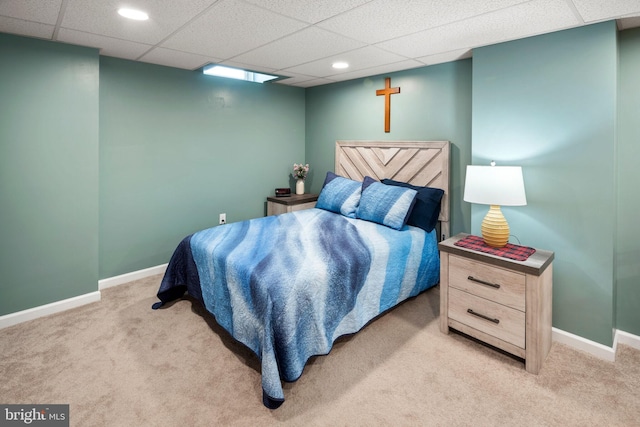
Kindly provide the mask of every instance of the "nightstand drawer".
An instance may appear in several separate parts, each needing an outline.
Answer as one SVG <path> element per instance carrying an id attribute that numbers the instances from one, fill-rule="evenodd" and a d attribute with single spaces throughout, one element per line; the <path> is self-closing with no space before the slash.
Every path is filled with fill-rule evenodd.
<path id="1" fill-rule="evenodd" d="M 267 197 L 267 215 L 277 215 L 306 209 L 310 209 L 315 207 L 318 196 L 317 194 L 293 194 L 286 197 Z"/>
<path id="2" fill-rule="evenodd" d="M 449 318 L 459 322 L 521 348 L 525 349 L 525 324 L 526 320 L 525 313 L 485 299 L 451 287 L 449 289 Z"/>
<path id="3" fill-rule="evenodd" d="M 316 203 L 314 200 L 313 202 L 311 202 L 295 205 L 291 206 L 291 212 L 302 210 L 310 209 L 315 207 Z"/>
<path id="4" fill-rule="evenodd" d="M 483 263 L 452 255 L 448 258 L 450 263 L 449 274 L 449 286 L 453 287 L 495 302 L 525 312 L 525 295 L 526 275 L 488 265 Z"/>

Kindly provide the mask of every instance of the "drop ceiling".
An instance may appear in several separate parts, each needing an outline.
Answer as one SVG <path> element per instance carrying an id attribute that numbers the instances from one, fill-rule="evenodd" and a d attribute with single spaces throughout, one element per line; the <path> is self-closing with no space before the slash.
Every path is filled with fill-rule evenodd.
<path id="1" fill-rule="evenodd" d="M 66 43 L 99 48 L 102 55 L 192 70 L 214 63 L 285 76 L 278 84 L 308 87 L 431 65 L 470 57 L 473 48 L 615 19 L 620 30 L 640 26 L 640 0 L 306 0 L 0 0 L 0 32 L 15 34 Z M 150 15 L 147 21 L 127 20 L 116 13 L 123 6 L 143 10 Z M 350 68 L 337 70 L 330 66 L 335 61 L 349 62 Z"/>

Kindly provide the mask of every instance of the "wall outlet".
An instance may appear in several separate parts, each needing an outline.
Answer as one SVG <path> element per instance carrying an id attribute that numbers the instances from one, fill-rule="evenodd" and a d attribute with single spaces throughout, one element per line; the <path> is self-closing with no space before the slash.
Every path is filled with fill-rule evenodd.
<path id="1" fill-rule="evenodd" d="M 226 213 L 222 213 L 220 214 L 219 215 L 219 224 L 226 224 Z"/>

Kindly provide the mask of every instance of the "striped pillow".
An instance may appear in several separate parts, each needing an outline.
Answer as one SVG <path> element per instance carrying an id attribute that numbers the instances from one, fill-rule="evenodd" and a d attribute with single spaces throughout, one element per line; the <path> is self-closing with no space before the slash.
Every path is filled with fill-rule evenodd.
<path id="1" fill-rule="evenodd" d="M 387 185 L 393 185 L 413 189 L 417 191 L 416 200 L 415 204 L 408 219 L 407 224 L 422 228 L 429 233 L 436 227 L 440 213 L 441 207 L 441 201 L 444 194 L 444 190 L 438 188 L 415 186 L 408 183 L 386 179 L 380 181 Z"/>
<path id="2" fill-rule="evenodd" d="M 357 209 L 356 218 L 374 222 L 399 230 L 406 224 L 415 203 L 416 191 L 412 189 L 396 186 L 385 185 L 369 177 L 365 177 L 363 187 L 360 203 Z"/>
<path id="3" fill-rule="evenodd" d="M 362 186 L 361 182 L 356 181 L 342 177 L 331 172 L 328 172 L 322 189 L 316 203 L 316 208 L 318 208 L 341 214 L 350 218 L 355 218 L 356 210 L 360 201 Z"/>

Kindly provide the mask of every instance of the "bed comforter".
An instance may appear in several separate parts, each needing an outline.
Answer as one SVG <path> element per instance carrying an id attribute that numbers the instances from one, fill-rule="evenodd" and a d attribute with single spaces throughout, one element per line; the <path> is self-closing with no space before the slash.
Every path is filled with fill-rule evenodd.
<path id="1" fill-rule="evenodd" d="M 161 304 L 181 297 L 185 291 L 202 302 L 218 323 L 236 339 L 250 348 L 261 359 L 263 402 L 269 408 L 277 408 L 284 400 L 281 380 L 294 381 L 300 376 L 310 356 L 327 354 L 338 337 L 356 332 L 382 312 L 438 283 L 439 279 L 439 260 L 435 232 L 428 233 L 409 225 L 398 231 L 375 223 L 347 217 L 319 209 L 301 211 L 228 224 L 200 231 L 185 238 L 174 252 L 158 292 Z"/>

